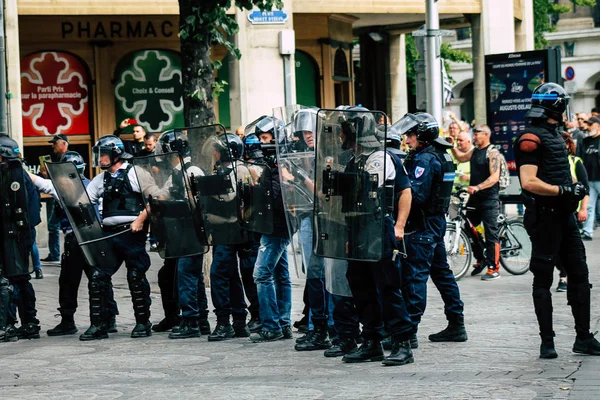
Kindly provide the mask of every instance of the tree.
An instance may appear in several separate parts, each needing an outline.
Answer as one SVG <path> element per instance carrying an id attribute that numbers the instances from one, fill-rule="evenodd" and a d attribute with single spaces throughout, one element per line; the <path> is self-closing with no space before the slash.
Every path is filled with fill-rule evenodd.
<path id="1" fill-rule="evenodd" d="M 561 5 L 557 4 L 552 0 L 533 0 L 534 18 L 534 39 L 535 49 L 543 49 L 547 47 L 548 43 L 544 36 L 545 32 L 553 32 L 556 28 L 552 24 L 550 19 L 552 15 L 556 15 L 572 11 L 571 7 L 566 5 Z M 592 7 L 596 5 L 596 0 L 570 0 L 573 4 L 581 6 L 588 6 Z"/>
<path id="2" fill-rule="evenodd" d="M 227 10 L 233 5 L 241 10 L 251 10 L 254 6 L 264 11 L 276 7 L 280 9 L 284 6 L 282 0 L 179 0 L 180 14 L 180 43 L 182 63 L 182 79 L 184 98 L 184 118 L 187 126 L 195 126 L 211 124 L 215 122 L 213 90 L 220 91 L 224 82 L 214 82 L 214 70 L 219 67 L 221 63 L 212 63 L 210 57 L 212 44 L 222 45 L 237 59 L 241 58 L 241 53 L 230 40 L 240 29 L 232 16 L 226 14 Z"/>

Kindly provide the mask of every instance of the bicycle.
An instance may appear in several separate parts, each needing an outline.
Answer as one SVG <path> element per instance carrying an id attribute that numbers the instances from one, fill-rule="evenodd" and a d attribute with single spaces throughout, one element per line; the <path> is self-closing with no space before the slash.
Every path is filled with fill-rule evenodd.
<path id="1" fill-rule="evenodd" d="M 485 254 L 484 241 L 483 237 L 467 216 L 467 211 L 475 209 L 466 205 L 469 196 L 465 189 L 461 188 L 456 193 L 452 195 L 450 207 L 448 213 L 448 223 L 445 238 L 445 244 L 447 251 L 449 264 L 457 280 L 461 279 L 469 270 L 473 256 L 473 247 L 478 245 L 479 252 Z M 500 213 L 498 217 L 500 245 L 500 262 L 503 268 L 513 275 L 520 275 L 528 273 L 531 256 L 531 241 L 524 226 L 520 220 L 507 218 L 504 213 Z"/>

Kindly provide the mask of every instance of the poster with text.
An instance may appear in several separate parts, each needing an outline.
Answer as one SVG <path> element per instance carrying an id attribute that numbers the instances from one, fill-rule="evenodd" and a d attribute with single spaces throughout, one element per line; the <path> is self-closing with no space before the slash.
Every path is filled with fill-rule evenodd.
<path id="1" fill-rule="evenodd" d="M 44 136 L 52 136 L 60 133 L 68 135 L 86 135 L 90 134 L 89 86 L 87 68 L 78 58 L 70 54 L 61 52 L 41 52 L 26 56 L 21 61 L 21 85 L 23 136 L 27 137 Z"/>
<path id="2" fill-rule="evenodd" d="M 126 118 L 135 119 L 148 132 L 160 132 L 184 125 L 183 110 L 181 60 L 177 52 L 166 50 L 144 50 L 130 53 L 123 57 L 116 66 L 115 77 L 115 87 L 116 127 Z M 126 134 L 131 132 L 127 129 Z"/>

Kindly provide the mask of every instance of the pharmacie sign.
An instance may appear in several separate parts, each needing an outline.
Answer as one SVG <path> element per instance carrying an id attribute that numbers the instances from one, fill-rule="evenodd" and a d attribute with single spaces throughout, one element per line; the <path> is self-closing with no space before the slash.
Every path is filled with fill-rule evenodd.
<path id="1" fill-rule="evenodd" d="M 117 65 L 115 75 L 115 103 L 116 125 L 126 118 L 136 119 L 148 132 L 161 132 L 165 130 L 184 125 L 183 112 L 183 93 L 180 55 L 176 52 L 167 50 L 143 50 L 130 53 L 121 59 Z"/>

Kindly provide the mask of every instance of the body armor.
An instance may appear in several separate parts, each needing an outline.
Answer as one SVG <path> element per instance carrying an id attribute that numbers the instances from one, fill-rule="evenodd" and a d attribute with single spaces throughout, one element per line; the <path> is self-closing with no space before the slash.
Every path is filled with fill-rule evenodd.
<path id="1" fill-rule="evenodd" d="M 102 215 L 103 219 L 116 216 L 138 216 L 144 207 L 141 193 L 134 192 L 128 177 L 129 171 L 134 167 L 130 164 L 125 169 L 121 169 L 116 177 L 112 177 L 107 170 L 104 174 L 104 190 L 103 211 Z"/>

